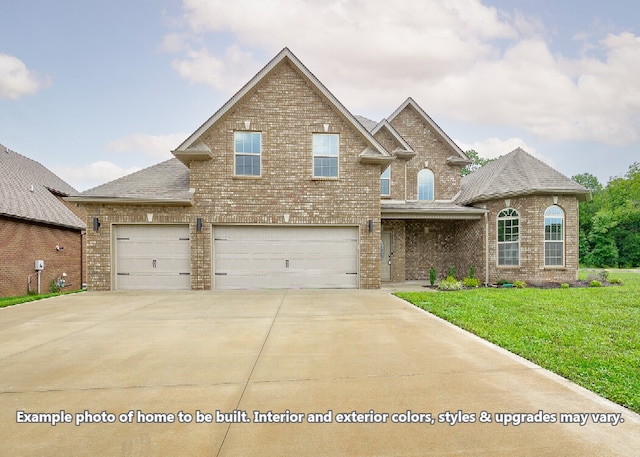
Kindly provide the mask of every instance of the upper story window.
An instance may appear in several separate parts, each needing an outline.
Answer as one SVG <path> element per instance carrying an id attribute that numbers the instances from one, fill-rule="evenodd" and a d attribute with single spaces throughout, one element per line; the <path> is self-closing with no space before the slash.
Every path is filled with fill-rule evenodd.
<path id="1" fill-rule="evenodd" d="M 261 132 L 249 132 L 237 131 L 234 135 L 235 176 L 261 176 Z"/>
<path id="2" fill-rule="evenodd" d="M 497 221 L 498 225 L 497 229 L 498 261 L 499 266 L 519 266 L 519 213 L 514 209 L 508 208 L 501 211 L 498 215 Z"/>
<path id="3" fill-rule="evenodd" d="M 558 206 L 554 205 L 546 208 L 544 215 L 545 241 L 545 266 L 562 266 L 564 263 L 564 211 Z"/>
<path id="4" fill-rule="evenodd" d="M 390 166 L 385 169 L 385 170 L 381 175 L 380 181 L 381 191 L 381 196 L 389 196 L 390 194 L 390 182 L 391 166 Z"/>
<path id="5" fill-rule="evenodd" d="M 313 177 L 338 177 L 339 142 L 339 134 L 313 134 Z"/>
<path id="6" fill-rule="evenodd" d="M 422 169 L 418 174 L 418 200 L 434 200 L 434 174 L 432 170 L 426 169 Z"/>

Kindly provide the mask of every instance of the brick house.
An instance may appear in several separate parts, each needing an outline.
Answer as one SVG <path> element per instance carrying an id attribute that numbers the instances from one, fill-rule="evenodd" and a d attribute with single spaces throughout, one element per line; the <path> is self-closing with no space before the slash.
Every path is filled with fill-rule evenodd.
<path id="1" fill-rule="evenodd" d="M 0 145 L 0 248 L 0 297 L 26 295 L 29 290 L 37 292 L 38 275 L 35 268 L 35 260 L 44 260 L 44 268 L 40 273 L 40 293 L 49 293 L 50 281 L 64 278 L 66 286 L 79 290 L 84 282 L 83 265 L 83 244 L 86 227 L 83 221 L 86 217 L 83 209 L 62 199 L 66 196 L 73 195 L 78 192 L 39 163 L 27 158 Z"/>
<path id="2" fill-rule="evenodd" d="M 68 198 L 87 207 L 87 263 L 89 288 L 99 290 L 140 288 L 199 289 L 278 288 L 379 288 L 381 282 L 428 278 L 429 268 L 436 268 L 441 276 L 453 265 L 461 275 L 473 265 L 477 276 L 491 282 L 500 277 L 539 281 L 574 281 L 577 274 L 577 202 L 589 196 L 588 191 L 519 149 L 462 180 L 459 169 L 470 162 L 463 152 L 410 97 L 388 118 L 378 123 L 352 115 L 286 47 L 173 152 L 173 159 Z"/>

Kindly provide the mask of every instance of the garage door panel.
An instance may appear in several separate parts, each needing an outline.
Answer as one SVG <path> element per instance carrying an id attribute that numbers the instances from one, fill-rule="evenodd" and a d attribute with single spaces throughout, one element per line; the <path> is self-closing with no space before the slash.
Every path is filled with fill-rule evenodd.
<path id="1" fill-rule="evenodd" d="M 190 252 L 189 229 L 188 225 L 149 225 L 116 225 L 115 229 L 116 243 L 116 289 L 190 289 Z"/>
<path id="2" fill-rule="evenodd" d="M 222 289 L 265 288 L 358 288 L 358 229 L 354 227 L 293 227 L 271 226 L 215 226 L 213 230 L 214 234 L 214 268 L 215 288 Z"/>

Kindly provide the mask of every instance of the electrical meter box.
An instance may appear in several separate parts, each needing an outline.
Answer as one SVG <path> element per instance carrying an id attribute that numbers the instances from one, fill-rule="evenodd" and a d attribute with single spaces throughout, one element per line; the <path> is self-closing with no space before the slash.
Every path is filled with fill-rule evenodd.
<path id="1" fill-rule="evenodd" d="M 36 271 L 40 271 L 44 269 L 44 260 L 35 260 L 35 269 Z"/>

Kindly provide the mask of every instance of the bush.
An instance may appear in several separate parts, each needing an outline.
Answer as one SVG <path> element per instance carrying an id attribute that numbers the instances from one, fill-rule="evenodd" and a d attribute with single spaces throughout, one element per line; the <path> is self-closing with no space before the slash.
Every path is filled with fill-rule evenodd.
<path id="1" fill-rule="evenodd" d="M 560 287 L 563 289 L 567 289 L 571 286 L 567 283 L 563 283 L 559 285 L 561 286 Z"/>
<path id="2" fill-rule="evenodd" d="M 526 286 L 527 286 L 525 282 L 521 281 L 516 281 L 513 283 L 516 288 L 521 288 L 519 289 L 526 288 Z"/>
<path id="3" fill-rule="evenodd" d="M 435 268 L 431 268 L 429 272 L 429 278 L 431 287 L 432 286 L 435 284 L 436 278 L 436 270 Z"/>
<path id="4" fill-rule="evenodd" d="M 470 277 L 467 277 L 463 278 L 463 283 L 464 287 L 470 288 L 474 288 L 479 286 L 480 282 L 477 278 Z"/>
<path id="5" fill-rule="evenodd" d="M 445 280 L 440 281 L 438 285 L 438 290 L 460 290 L 463 288 L 462 283 L 452 276 L 448 276 Z"/>
<path id="6" fill-rule="evenodd" d="M 51 280 L 49 289 L 51 293 L 59 293 L 61 289 L 61 288 L 56 280 L 54 279 L 55 280 Z"/>
<path id="7" fill-rule="evenodd" d="M 448 277 L 451 277 L 456 278 L 456 267 L 454 266 L 450 266 L 449 269 L 448 273 Z"/>
<path id="8" fill-rule="evenodd" d="M 602 287 L 602 282 L 601 282 L 597 280 L 592 280 L 589 285 L 589 287 Z"/>
<path id="9" fill-rule="evenodd" d="M 623 283 L 621 279 L 619 278 L 613 278 L 609 280 L 609 283 L 612 284 L 622 285 Z"/>
<path id="10" fill-rule="evenodd" d="M 591 272 L 588 277 L 588 281 L 592 281 L 595 280 L 600 282 L 604 282 L 608 280 L 609 272 L 606 270 L 597 270 L 599 271 Z"/>
<path id="11" fill-rule="evenodd" d="M 473 265 L 470 267 L 469 278 L 475 278 L 475 267 Z"/>

